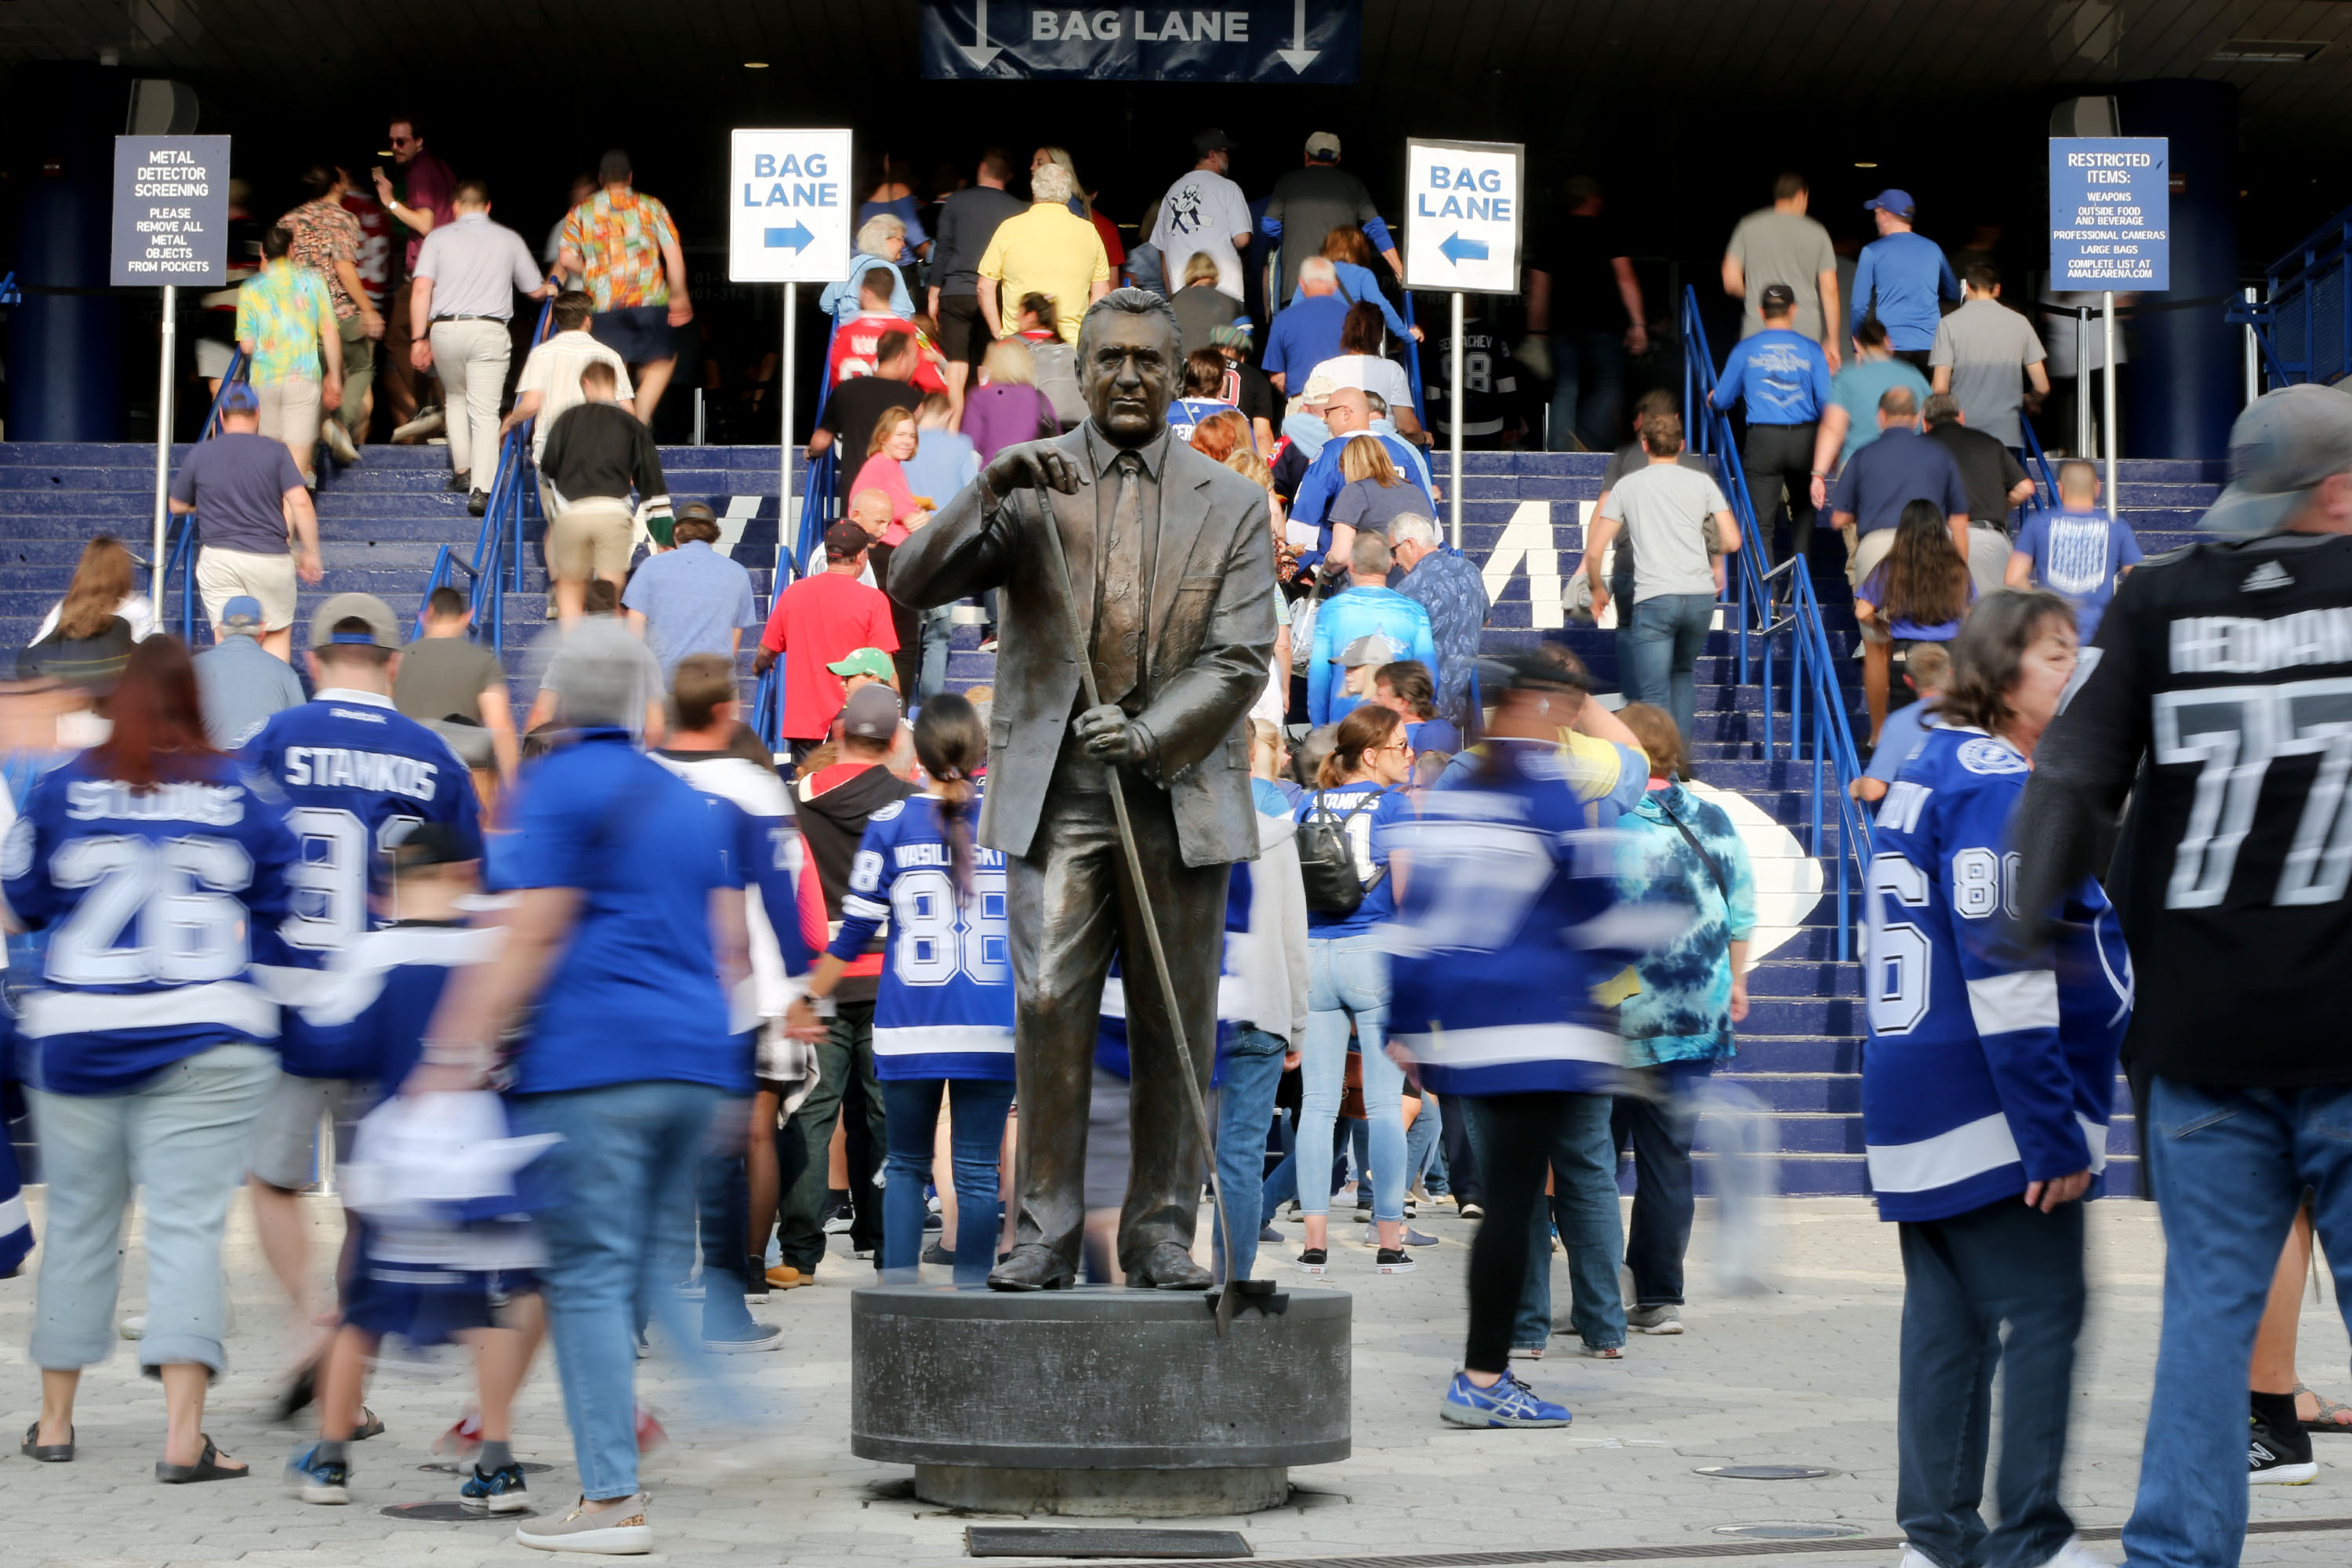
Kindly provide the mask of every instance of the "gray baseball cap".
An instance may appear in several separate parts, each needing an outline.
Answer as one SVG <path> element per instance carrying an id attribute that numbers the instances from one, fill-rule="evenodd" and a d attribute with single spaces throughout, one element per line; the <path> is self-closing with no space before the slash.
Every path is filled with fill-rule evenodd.
<path id="1" fill-rule="evenodd" d="M 1357 668 L 1369 665 L 1382 665 L 1398 661 L 1404 650 L 1400 643 L 1382 633 L 1372 632 L 1353 639 L 1344 647 L 1340 661 L 1344 668 Z"/>
<path id="2" fill-rule="evenodd" d="M 2312 489 L 2332 475 L 2352 471 L 2352 395 L 2330 386 L 2302 383 L 2265 394 L 2237 416 L 2230 438 L 2230 482 L 2200 523 L 2205 531 L 2239 538 L 2276 531 Z"/>
<path id="3" fill-rule="evenodd" d="M 871 684 L 851 693 L 842 711 L 843 734 L 874 742 L 887 742 L 895 739 L 901 718 L 901 706 L 898 694 L 886 685 Z"/>
<path id="4" fill-rule="evenodd" d="M 333 643 L 357 644 L 397 651 L 402 646 L 397 619 L 388 605 L 376 595 L 356 592 L 344 592 L 332 595 L 315 609 L 310 626 L 310 646 L 315 648 Z M 366 632 L 336 633 L 334 629 L 340 622 L 355 619 L 366 623 Z"/>

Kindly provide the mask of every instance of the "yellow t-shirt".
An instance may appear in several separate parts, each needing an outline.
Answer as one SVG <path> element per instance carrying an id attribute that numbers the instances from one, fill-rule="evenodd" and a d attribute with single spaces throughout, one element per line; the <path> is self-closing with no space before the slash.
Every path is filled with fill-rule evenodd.
<path id="1" fill-rule="evenodd" d="M 1058 331 L 1063 340 L 1075 344 L 1081 318 L 1089 304 L 1093 285 L 1110 280 L 1108 256 L 1093 224 L 1059 204 L 1037 203 L 1025 213 L 999 225 L 977 268 L 980 278 L 1001 286 L 1001 337 L 1017 331 L 1019 301 L 1033 291 L 1055 300 Z"/>

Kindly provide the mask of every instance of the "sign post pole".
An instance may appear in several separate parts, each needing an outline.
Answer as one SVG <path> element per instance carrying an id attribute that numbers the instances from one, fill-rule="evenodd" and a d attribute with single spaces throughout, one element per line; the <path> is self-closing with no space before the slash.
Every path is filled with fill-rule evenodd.
<path id="1" fill-rule="evenodd" d="M 2094 454 L 2089 373 L 2090 342 L 2087 307 L 2077 307 L 2075 318 L 2076 411 L 2076 432 L 2074 448 L 2074 454 L 2088 460 Z"/>
<path id="2" fill-rule="evenodd" d="M 793 575 L 799 575 L 801 565 L 794 552 L 797 545 L 793 519 L 793 477 L 796 337 L 797 282 L 787 281 L 784 286 L 782 355 L 778 372 L 779 400 L 782 412 L 778 563 L 791 562 Z M 782 592 L 780 571 L 776 593 Z"/>
<path id="3" fill-rule="evenodd" d="M 167 544 L 169 468 L 169 457 L 173 421 L 173 396 L 176 357 L 176 285 L 165 284 L 162 290 L 162 321 L 156 444 L 156 469 L 149 597 L 161 615 Z"/>
<path id="4" fill-rule="evenodd" d="M 732 132 L 730 178 L 730 281 L 785 284 L 777 403 L 781 415 L 778 532 L 778 586 L 786 569 L 799 574 L 792 505 L 798 284 L 838 281 L 848 277 L 855 204 L 849 189 L 853 133 L 847 129 L 738 129 Z"/>
<path id="5" fill-rule="evenodd" d="M 1463 547 L 1464 471 L 1465 297 L 1460 290 L 1452 294 L 1452 317 L 1453 350 L 1450 387 L 1452 449 L 1451 543 L 1457 553 Z"/>
<path id="6" fill-rule="evenodd" d="M 1406 289 L 1450 294 L 1453 340 L 1449 366 L 1452 467 L 1451 542 L 1458 552 L 1464 542 L 1467 293 L 1510 295 L 1519 292 L 1519 260 L 1524 227 L 1523 144 L 1409 138 L 1404 256 Z"/>
<path id="7" fill-rule="evenodd" d="M 2245 389 L 2245 402 L 2249 405 L 2262 395 L 2262 372 L 2258 332 L 2251 321 L 2243 330 L 2243 346 Z M 2257 303 L 2258 289 L 2250 284 L 2243 289 L 2242 296 L 2249 308 Z"/>
<path id="8" fill-rule="evenodd" d="M 2117 479 L 2116 371 L 2114 292 L 2103 293 L 2104 422 L 2105 426 L 2107 513 L 2112 517 L 2120 516 Z"/>

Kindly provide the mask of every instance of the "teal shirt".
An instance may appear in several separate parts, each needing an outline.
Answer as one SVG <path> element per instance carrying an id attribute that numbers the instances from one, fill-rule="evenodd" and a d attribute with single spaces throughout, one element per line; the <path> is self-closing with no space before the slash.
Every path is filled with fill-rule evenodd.
<path id="1" fill-rule="evenodd" d="M 1891 386 L 1909 386 L 1921 408 L 1931 393 L 1930 384 L 1915 366 L 1902 360 L 1870 361 L 1854 359 L 1832 378 L 1832 400 L 1848 413 L 1851 421 L 1837 462 L 1841 470 L 1857 449 L 1875 439 L 1881 432 L 1876 422 L 1878 400 Z"/>
<path id="2" fill-rule="evenodd" d="M 1638 849 L 1619 881 L 1623 903 L 1672 905 L 1692 915 L 1691 922 L 1674 942 L 1636 963 L 1641 990 L 1622 1002 L 1620 1016 L 1629 1065 L 1638 1067 L 1680 1061 L 1725 1059 L 1736 1054 L 1729 1012 L 1732 980 L 1728 943 L 1749 939 L 1755 924 L 1755 883 L 1748 850 L 1723 808 L 1697 798 L 1678 782 L 1663 791 L 1649 792 L 1618 821 Z M 1705 860 L 1667 816 L 1669 810 L 1696 840 Z"/>

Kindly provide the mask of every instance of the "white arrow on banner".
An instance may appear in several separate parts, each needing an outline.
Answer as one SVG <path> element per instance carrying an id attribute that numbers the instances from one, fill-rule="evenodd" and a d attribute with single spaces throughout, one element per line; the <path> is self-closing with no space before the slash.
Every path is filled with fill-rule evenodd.
<path id="1" fill-rule="evenodd" d="M 1307 34 L 1307 9 L 1308 0 L 1295 0 L 1294 19 L 1294 41 L 1291 48 L 1276 51 L 1296 74 L 1301 74 L 1318 56 L 1320 51 L 1306 47 Z M 979 0 L 984 6 L 985 0 Z"/>
<path id="2" fill-rule="evenodd" d="M 960 51 L 975 68 L 984 70 L 1002 51 L 1000 47 L 989 46 L 986 15 L 988 0 L 974 0 L 975 42 L 973 46 L 960 47 Z M 1304 0 L 1300 0 L 1302 16 Z"/>

